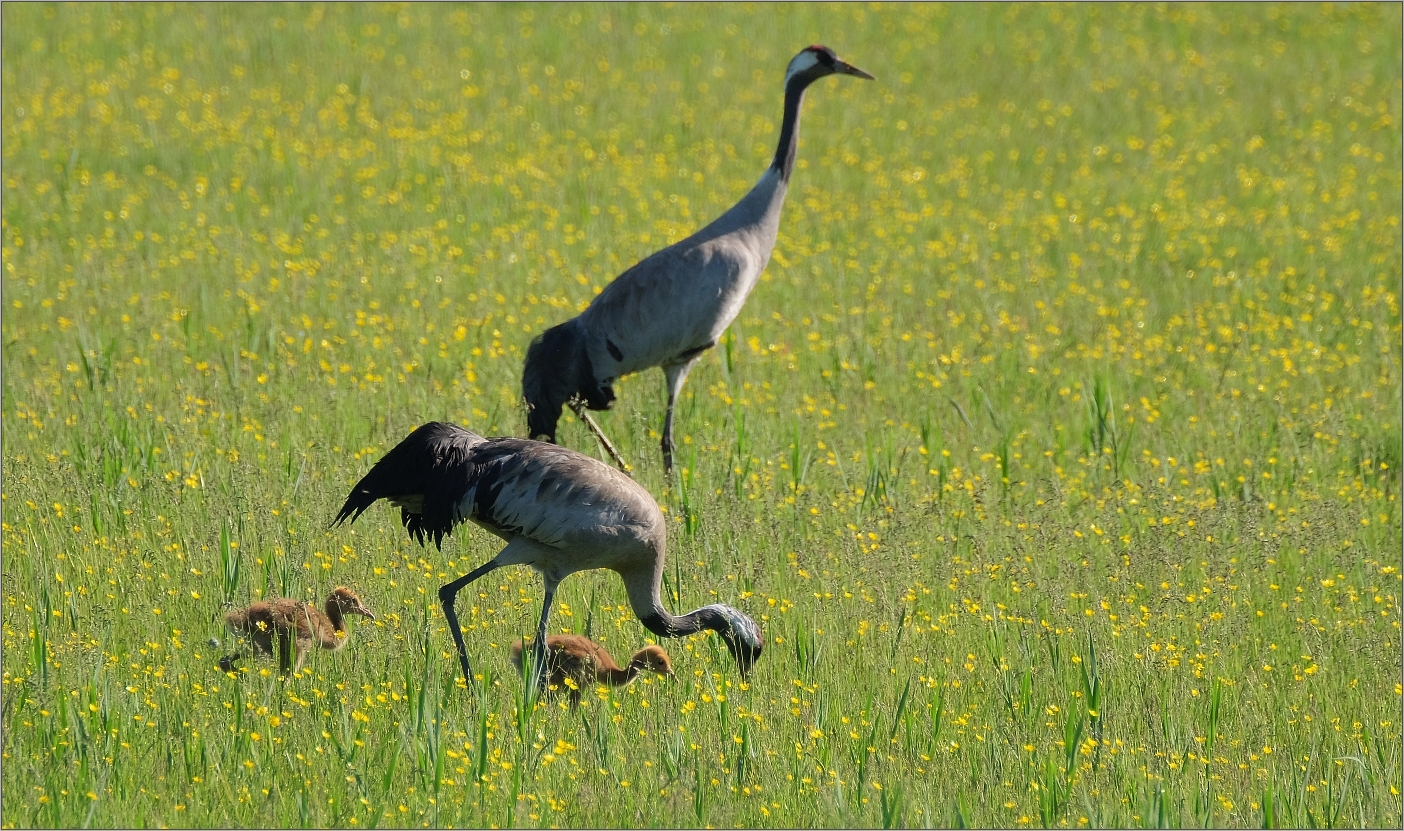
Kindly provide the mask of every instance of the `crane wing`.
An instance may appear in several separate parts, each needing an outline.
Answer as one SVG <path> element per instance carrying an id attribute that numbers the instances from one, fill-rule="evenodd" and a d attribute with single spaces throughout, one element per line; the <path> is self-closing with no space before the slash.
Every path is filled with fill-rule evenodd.
<path id="1" fill-rule="evenodd" d="M 474 453 L 475 479 L 458 507 L 459 514 L 480 524 L 507 540 L 519 534 L 551 548 L 562 548 L 602 530 L 627 525 L 651 526 L 659 512 L 650 495 L 629 478 L 599 461 L 557 445 L 520 439 L 493 439 Z"/>
<path id="2" fill-rule="evenodd" d="M 617 367 L 608 377 L 618 377 L 650 367 L 672 363 L 682 354 L 712 345 L 739 311 L 765 262 L 745 246 L 731 245 L 731 237 L 685 247 L 686 241 L 653 254 L 616 278 L 582 314 L 588 330 L 602 342 L 590 344 L 592 363 L 597 367 Z"/>

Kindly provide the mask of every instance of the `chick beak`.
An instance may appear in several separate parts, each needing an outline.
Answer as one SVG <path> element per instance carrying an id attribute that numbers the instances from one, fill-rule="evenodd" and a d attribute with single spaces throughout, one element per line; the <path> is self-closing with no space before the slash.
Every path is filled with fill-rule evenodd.
<path id="1" fill-rule="evenodd" d="M 876 80 L 874 75 L 841 60 L 837 60 L 835 66 L 838 73 L 845 74 L 868 80 Z"/>
<path id="2" fill-rule="evenodd" d="M 362 606 L 358 606 L 355 612 L 373 621 L 376 620 L 376 616 L 369 610 Z"/>

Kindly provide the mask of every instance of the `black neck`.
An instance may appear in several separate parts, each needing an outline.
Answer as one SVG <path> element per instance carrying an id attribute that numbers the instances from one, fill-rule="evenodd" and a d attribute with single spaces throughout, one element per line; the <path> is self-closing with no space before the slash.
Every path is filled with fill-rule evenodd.
<path id="1" fill-rule="evenodd" d="M 696 633 L 706 629 L 723 633 L 726 627 L 725 619 L 714 610 L 705 607 L 682 616 L 673 616 L 663 609 L 660 604 L 655 606 L 653 613 L 640 616 L 640 621 L 653 633 L 662 637 L 682 637 Z"/>
<path id="2" fill-rule="evenodd" d="M 783 120 L 778 144 L 772 167 L 780 172 L 783 181 L 788 183 L 793 167 L 797 149 L 800 110 L 804 94 L 812 79 L 797 74 L 786 86 Z"/>

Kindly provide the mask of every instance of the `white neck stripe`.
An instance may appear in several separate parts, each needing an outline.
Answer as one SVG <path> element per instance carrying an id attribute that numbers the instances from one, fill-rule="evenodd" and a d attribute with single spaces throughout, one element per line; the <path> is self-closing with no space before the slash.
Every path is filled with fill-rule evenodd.
<path id="1" fill-rule="evenodd" d="M 790 63 L 787 69 L 785 80 L 786 86 L 798 74 L 811 69 L 820 62 L 813 52 L 807 50 L 798 54 Z"/>

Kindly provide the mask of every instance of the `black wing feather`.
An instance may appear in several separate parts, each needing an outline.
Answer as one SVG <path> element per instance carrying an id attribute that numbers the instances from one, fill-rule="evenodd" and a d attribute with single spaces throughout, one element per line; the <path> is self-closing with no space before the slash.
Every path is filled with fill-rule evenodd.
<path id="1" fill-rule="evenodd" d="M 422 507 L 418 512 L 402 507 L 402 521 L 408 533 L 423 546 L 428 536 L 438 548 L 456 523 L 455 508 L 473 484 L 479 467 L 472 451 L 486 440 L 469 431 L 451 424 L 431 422 L 417 429 L 382 457 L 354 487 L 333 523 L 353 522 L 376 501 L 383 499 L 394 501 L 417 498 Z"/>

